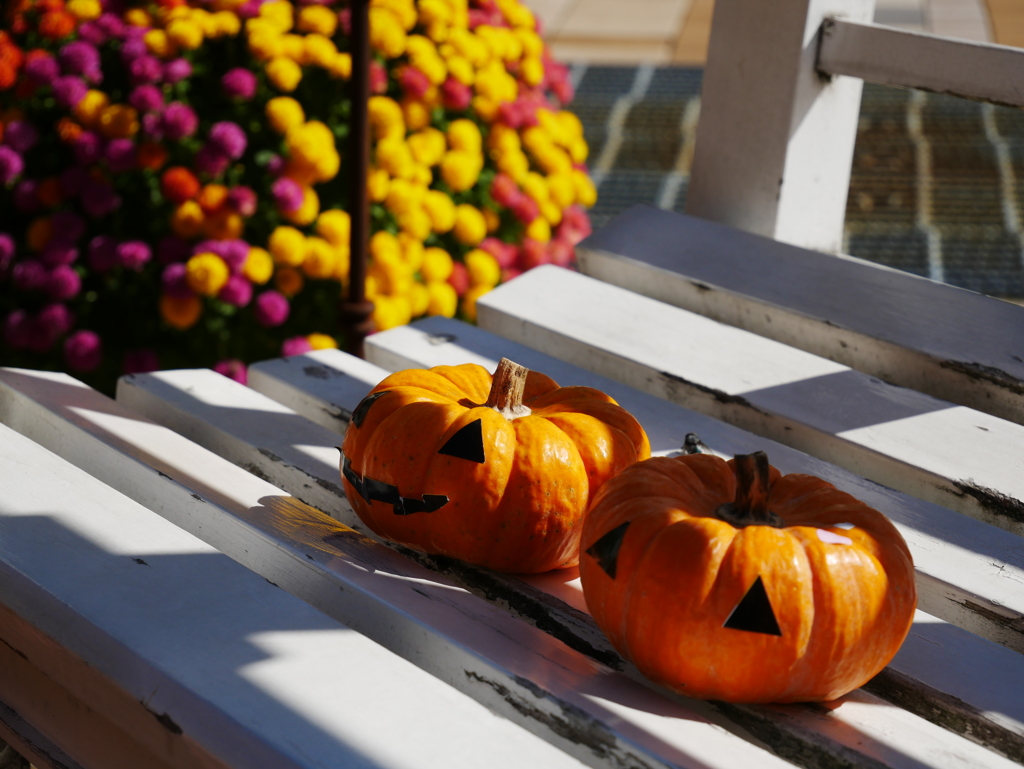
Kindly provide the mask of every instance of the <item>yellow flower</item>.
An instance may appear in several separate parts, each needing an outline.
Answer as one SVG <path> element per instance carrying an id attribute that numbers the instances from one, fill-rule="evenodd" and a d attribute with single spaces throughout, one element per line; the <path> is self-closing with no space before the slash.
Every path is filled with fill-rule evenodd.
<path id="1" fill-rule="evenodd" d="M 521 44 L 524 56 L 531 57 L 540 57 L 543 52 L 543 42 L 541 38 L 534 30 L 520 28 L 513 31 Z"/>
<path id="2" fill-rule="evenodd" d="M 445 182 L 453 192 L 462 192 L 472 188 L 478 179 L 482 166 L 482 157 L 478 154 L 474 154 L 459 150 L 455 150 L 447 153 L 441 161 L 441 175 Z"/>
<path id="3" fill-rule="evenodd" d="M 197 202 L 190 200 L 181 204 L 171 215 L 170 224 L 172 231 L 179 237 L 187 240 L 195 237 L 201 233 L 205 215 Z"/>
<path id="4" fill-rule="evenodd" d="M 66 5 L 66 10 L 79 21 L 90 21 L 99 17 L 102 12 L 102 8 L 98 0 L 70 0 Z"/>
<path id="5" fill-rule="evenodd" d="M 588 145 L 584 139 L 580 138 L 574 140 L 570 143 L 569 152 L 572 162 L 577 164 L 585 162 L 589 153 Z"/>
<path id="6" fill-rule="evenodd" d="M 237 239 L 242 233 L 244 228 L 244 222 L 241 216 L 232 210 L 222 210 L 207 216 L 203 223 L 203 232 L 206 237 L 217 240 Z"/>
<path id="7" fill-rule="evenodd" d="M 501 104 L 496 100 L 477 95 L 472 100 L 472 107 L 476 114 L 488 123 L 493 123 L 497 116 Z"/>
<path id="8" fill-rule="evenodd" d="M 496 165 L 498 169 L 511 177 L 520 185 L 529 173 L 529 161 L 525 154 L 520 151 L 509 151 L 499 156 L 496 160 Z"/>
<path id="9" fill-rule="evenodd" d="M 338 209 L 331 209 L 321 213 L 316 225 L 316 230 L 319 235 L 332 245 L 336 247 L 348 247 L 350 239 L 350 216 L 346 211 Z"/>
<path id="10" fill-rule="evenodd" d="M 177 45 L 187 50 L 195 50 L 201 46 L 204 38 L 203 30 L 196 24 L 191 21 L 184 19 L 174 19 L 167 27 L 166 31 L 169 38 Z"/>
<path id="11" fill-rule="evenodd" d="M 422 164 L 416 163 L 413 168 L 413 171 L 410 177 L 410 181 L 419 186 L 426 188 L 433 182 L 433 173 L 430 168 Z"/>
<path id="12" fill-rule="evenodd" d="M 374 301 L 374 309 L 371 317 L 375 327 L 379 332 L 408 323 L 411 318 L 411 308 L 407 298 L 398 296 L 377 296 Z"/>
<path id="13" fill-rule="evenodd" d="M 352 69 L 352 61 L 350 53 L 343 53 L 339 52 L 335 57 L 333 61 L 328 68 L 330 74 L 334 77 L 346 80 L 350 80 Z"/>
<path id="14" fill-rule="evenodd" d="M 431 234 L 432 226 L 432 220 L 421 205 L 409 209 L 400 214 L 396 217 L 400 228 L 413 237 L 422 240 L 426 238 Z"/>
<path id="15" fill-rule="evenodd" d="M 576 200 L 576 189 L 572 174 L 563 172 L 550 175 L 546 179 L 551 199 L 558 206 L 563 209 L 573 204 Z"/>
<path id="16" fill-rule="evenodd" d="M 302 269 L 306 276 L 315 279 L 329 279 L 333 277 L 337 266 L 337 256 L 336 249 L 324 239 L 316 237 L 307 238 L 308 252 L 307 256 L 302 265 Z"/>
<path id="17" fill-rule="evenodd" d="M 286 32 L 291 29 L 294 23 L 293 6 L 289 0 L 276 0 L 273 2 L 267 2 L 262 4 L 259 9 L 259 16 L 266 19 L 278 27 L 281 32 Z"/>
<path id="18" fill-rule="evenodd" d="M 131 26 L 144 27 L 149 27 L 153 26 L 153 20 L 149 13 L 142 9 L 138 8 L 127 10 L 122 18 Z"/>
<path id="19" fill-rule="evenodd" d="M 546 183 L 544 177 L 534 172 L 528 172 L 520 184 L 523 191 L 539 205 L 543 205 L 549 201 L 549 191 Z"/>
<path id="20" fill-rule="evenodd" d="M 378 165 L 386 170 L 392 177 L 407 178 L 413 174 L 415 161 L 406 142 L 400 139 L 389 138 L 379 141 L 376 147 L 376 161 Z"/>
<path id="21" fill-rule="evenodd" d="M 222 10 L 213 14 L 211 18 L 211 24 L 213 36 L 218 37 L 233 37 L 239 34 L 241 27 L 240 17 L 228 10 Z"/>
<path id="22" fill-rule="evenodd" d="M 472 154 L 479 154 L 482 149 L 482 137 L 479 129 L 473 121 L 466 119 L 459 119 L 454 121 L 449 125 L 446 136 L 449 146 L 453 149 L 468 152 Z"/>
<path id="23" fill-rule="evenodd" d="M 540 58 L 534 57 L 528 57 L 522 61 L 520 68 L 520 73 L 524 81 L 529 85 L 534 87 L 540 84 L 544 77 L 544 67 Z"/>
<path id="24" fill-rule="evenodd" d="M 301 265 L 307 255 L 308 248 L 305 236 L 298 230 L 289 226 L 278 226 L 271 234 L 268 240 L 268 248 L 276 264 L 295 266 Z"/>
<path id="25" fill-rule="evenodd" d="M 327 181 L 336 175 L 340 167 L 340 157 L 334 145 L 334 135 L 326 125 L 318 121 L 311 121 L 299 126 L 294 126 L 288 130 L 285 140 L 291 160 L 295 162 L 295 168 L 290 164 L 286 172 L 291 177 L 308 184 L 314 181 Z M 300 171 L 301 177 L 293 174 L 293 170 Z"/>
<path id="26" fill-rule="evenodd" d="M 461 204 L 456 207 L 456 218 L 453 230 L 456 239 L 464 245 L 474 246 L 484 239 L 487 233 L 486 221 L 482 213 L 476 208 L 468 204 Z"/>
<path id="27" fill-rule="evenodd" d="M 396 215 L 400 215 L 410 210 L 421 206 L 426 190 L 403 179 L 396 179 L 390 185 L 385 205 L 389 211 Z"/>
<path id="28" fill-rule="evenodd" d="M 371 238 L 369 244 L 369 250 L 371 255 L 375 261 L 400 261 L 401 257 L 401 247 L 397 237 L 384 230 L 375 233 Z"/>
<path id="29" fill-rule="evenodd" d="M 305 226 L 316 220 L 320 210 L 320 206 L 319 197 L 312 187 L 303 186 L 303 201 L 299 208 L 295 211 L 284 214 L 285 218 L 294 224 Z"/>
<path id="30" fill-rule="evenodd" d="M 380 52 L 387 58 L 396 58 L 405 53 L 407 40 L 405 31 L 395 14 L 388 9 L 377 7 L 371 7 L 369 11 L 370 35 L 370 43 L 372 48 Z"/>
<path id="31" fill-rule="evenodd" d="M 458 297 L 454 288 L 447 282 L 432 281 L 427 283 L 426 287 L 429 297 L 427 313 L 432 316 L 453 317 L 458 306 Z"/>
<path id="32" fill-rule="evenodd" d="M 477 35 L 466 29 L 451 29 L 447 42 L 452 45 L 453 49 L 470 61 L 476 68 L 480 69 L 488 63 L 491 57 L 490 48 Z"/>
<path id="33" fill-rule="evenodd" d="M 446 62 L 449 73 L 458 81 L 470 87 L 475 81 L 475 71 L 469 60 L 461 56 L 454 56 L 447 59 Z"/>
<path id="34" fill-rule="evenodd" d="M 410 131 L 418 131 L 430 125 L 431 119 L 431 111 L 427 104 L 422 100 L 418 99 L 406 98 L 400 104 L 405 123 Z"/>
<path id="35" fill-rule="evenodd" d="M 192 256 L 186 263 L 186 280 L 190 288 L 198 294 L 211 297 L 216 296 L 226 283 L 230 275 L 230 270 L 222 258 L 213 253 L 205 252 Z"/>
<path id="36" fill-rule="evenodd" d="M 426 282 L 441 282 L 446 281 L 453 271 L 453 261 L 449 253 L 441 248 L 431 247 L 424 250 L 422 263 L 420 267 L 420 273 Z"/>
<path id="37" fill-rule="evenodd" d="M 433 231 L 440 234 L 450 231 L 455 223 L 455 205 L 449 196 L 438 190 L 429 190 L 424 196 L 422 205 L 431 222 Z"/>
<path id="38" fill-rule="evenodd" d="M 441 159 L 448 147 L 444 133 L 433 127 L 427 126 L 412 134 L 407 138 L 412 148 L 417 161 L 429 166 L 436 165 Z"/>
<path id="39" fill-rule="evenodd" d="M 308 63 L 305 42 L 305 37 L 293 34 L 286 34 L 281 36 L 283 51 L 282 55 L 286 58 L 290 59 L 301 66 Z"/>
<path id="40" fill-rule="evenodd" d="M 338 349 L 337 341 L 332 337 L 328 335 L 314 332 L 306 336 L 306 338 L 313 350 L 330 349 Z M 321 6 L 310 6 L 313 7 L 323 7 Z"/>
<path id="41" fill-rule="evenodd" d="M 281 96 L 270 99 L 266 104 L 265 113 L 272 128 L 279 134 L 284 134 L 294 127 L 302 125 L 305 121 L 305 116 L 302 106 L 294 98 Z"/>
<path id="42" fill-rule="evenodd" d="M 127 105 L 117 104 L 105 107 L 100 111 L 98 123 L 99 131 L 106 139 L 130 138 L 138 132 L 140 126 L 136 109 Z"/>
<path id="43" fill-rule="evenodd" d="M 411 287 L 408 295 L 408 299 L 410 304 L 411 315 L 413 318 L 418 317 L 426 313 L 430 304 L 430 294 L 426 286 L 420 283 L 414 282 Z"/>
<path id="44" fill-rule="evenodd" d="M 494 211 L 489 208 L 483 208 L 482 210 L 485 220 L 488 234 L 496 232 L 499 228 L 501 224 L 501 219 L 497 212 Z"/>
<path id="45" fill-rule="evenodd" d="M 392 99 L 384 96 L 374 96 L 369 99 L 367 107 L 368 120 L 373 128 L 375 138 L 379 140 L 390 138 L 402 139 L 405 135 L 405 126 L 403 112 L 399 104 Z"/>
<path id="46" fill-rule="evenodd" d="M 160 29 L 151 29 L 145 34 L 143 39 L 148 51 L 157 57 L 166 59 L 177 55 L 177 45 L 170 39 L 165 31 Z"/>
<path id="47" fill-rule="evenodd" d="M 37 252 L 42 250 L 50 240 L 53 234 L 53 230 L 51 220 L 47 217 L 36 217 L 28 228 L 26 235 L 28 244 L 31 250 Z"/>
<path id="48" fill-rule="evenodd" d="M 453 16 L 453 10 L 451 6 L 443 0 L 420 0 L 419 5 L 419 22 L 426 26 L 436 22 L 441 22 L 445 24 L 450 24 Z"/>
<path id="49" fill-rule="evenodd" d="M 367 190 L 371 200 L 375 202 L 381 202 L 386 199 L 390 186 L 390 178 L 387 171 L 381 168 L 371 169 L 368 175 L 367 184 Z"/>
<path id="50" fill-rule="evenodd" d="M 304 286 L 304 280 L 301 274 L 297 270 L 292 267 L 282 267 L 277 270 L 274 277 L 275 288 L 289 298 L 301 292 Z"/>
<path id="51" fill-rule="evenodd" d="M 302 79 L 302 68 L 292 60 L 283 56 L 279 56 L 272 59 L 265 65 L 265 71 L 270 82 L 280 91 L 293 92 Z"/>
<path id="52" fill-rule="evenodd" d="M 92 128 L 97 125 L 101 113 L 109 104 L 109 98 L 106 93 L 96 90 L 89 90 L 74 109 L 74 114 L 81 123 L 87 127 Z"/>
<path id="53" fill-rule="evenodd" d="M 303 7 L 299 13 L 297 27 L 301 32 L 314 33 L 329 37 L 333 35 L 337 27 L 338 19 L 336 13 L 323 6 L 314 5 Z"/>
<path id="54" fill-rule="evenodd" d="M 478 248 L 467 253 L 464 258 L 464 263 L 469 273 L 471 285 L 475 286 L 484 285 L 491 288 L 497 285 L 501 278 L 501 269 L 496 259 L 490 253 Z"/>
<path id="55" fill-rule="evenodd" d="M 270 255 L 265 249 L 257 247 L 252 247 L 243 266 L 242 271 L 243 276 L 253 283 L 261 285 L 266 284 L 270 279 L 273 273 L 273 261 Z"/>
<path id="56" fill-rule="evenodd" d="M 422 264 L 424 255 L 424 247 L 422 242 L 405 231 L 399 233 L 398 238 L 401 249 L 402 257 L 411 272 L 417 272 L 420 268 Z"/>
<path id="57" fill-rule="evenodd" d="M 195 296 L 190 296 L 181 298 L 162 295 L 159 301 L 159 311 L 164 321 L 177 330 L 183 331 L 193 326 L 199 319 L 202 313 L 202 304 L 199 298 Z"/>
<path id="58" fill-rule="evenodd" d="M 337 260 L 336 265 L 335 278 L 340 281 L 347 281 L 349 273 L 350 263 L 350 252 L 347 244 L 344 246 L 336 247 L 336 252 Z"/>
<path id="59" fill-rule="evenodd" d="M 574 169 L 571 173 L 576 190 L 577 201 L 585 207 L 589 207 L 593 206 L 597 198 L 597 192 L 593 183 L 587 174 L 583 171 Z"/>
<path id="60" fill-rule="evenodd" d="M 543 216 L 538 216 L 527 227 L 525 233 L 527 237 L 532 238 L 543 243 L 549 242 L 551 238 L 551 230 L 549 222 Z"/>
<path id="61" fill-rule="evenodd" d="M 477 315 L 476 306 L 478 298 L 492 290 L 493 286 L 481 284 L 469 287 L 462 299 L 461 306 L 462 312 L 468 321 L 475 322 Z"/>
<path id="62" fill-rule="evenodd" d="M 282 55 L 284 51 L 284 45 L 280 34 L 275 30 L 260 30 L 250 32 L 248 36 L 248 48 L 251 54 L 259 60 L 264 61 L 271 60 Z"/>

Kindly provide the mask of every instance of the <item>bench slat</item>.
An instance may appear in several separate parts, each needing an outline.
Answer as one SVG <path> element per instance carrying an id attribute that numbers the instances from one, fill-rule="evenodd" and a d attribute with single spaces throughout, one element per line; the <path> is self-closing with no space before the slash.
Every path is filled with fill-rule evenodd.
<path id="1" fill-rule="evenodd" d="M 574 760 L 376 644 L 325 615 L 6 426 L 0 427 L 0 611 L 0 637 L 29 663 L 115 723 L 167 765 L 183 767 L 322 767 L 334 765 L 389 767 L 520 765 L 519 750 L 539 761 L 578 767 Z M 81 746 L 95 758 L 104 747 L 60 744 L 75 737 L 58 728 L 47 735 L 72 755 Z M 392 724 L 401 724 L 404 740 L 392 739 Z M 23 701 L 32 704 L 32 692 L 19 692 Z M 127 765 L 123 761 L 91 765 Z"/>
<path id="2" fill-rule="evenodd" d="M 806 452 L 888 486 L 1019 534 L 1024 532 L 1024 426 L 881 381 L 834 362 L 586 276 L 553 267 L 543 267 L 502 286 L 479 300 L 479 322 L 484 328 L 667 399 Z"/>
<path id="3" fill-rule="evenodd" d="M 887 381 L 1020 423 L 1024 420 L 1024 308 L 850 257 L 831 257 L 697 218 L 638 205 L 621 215 L 576 247 L 581 270 L 588 275 L 833 360 Z"/>
<path id="4" fill-rule="evenodd" d="M 642 764 L 653 766 L 691 766 L 714 760 L 726 765 L 784 765 L 754 746 L 711 724 L 698 707 L 673 704 L 565 646 L 552 637 L 498 609 L 397 552 L 369 540 L 282 493 L 280 489 L 62 374 L 0 370 L 0 418 L 32 436 L 51 441 L 68 459 L 189 530 L 269 580 L 590 765 L 600 767 Z M 224 401 L 225 389 L 238 409 L 255 406 L 266 399 L 230 380 L 206 370 L 174 373 L 192 395 L 207 403 Z M 614 715 L 589 697 L 631 704 Z"/>

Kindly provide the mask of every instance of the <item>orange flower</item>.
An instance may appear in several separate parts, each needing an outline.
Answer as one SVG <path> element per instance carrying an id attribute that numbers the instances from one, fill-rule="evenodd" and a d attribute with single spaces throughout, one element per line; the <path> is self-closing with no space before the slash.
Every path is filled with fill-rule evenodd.
<path id="1" fill-rule="evenodd" d="M 200 187 L 198 180 L 187 168 L 176 166 L 166 169 L 161 178 L 161 189 L 165 198 L 176 204 L 182 203 L 193 198 L 198 194 Z"/>
<path id="2" fill-rule="evenodd" d="M 160 314 L 167 323 L 176 329 L 183 331 L 193 326 L 199 319 L 202 313 L 202 304 L 198 297 L 192 296 L 180 298 L 162 295 L 159 304 Z"/>
<path id="3" fill-rule="evenodd" d="M 289 267 L 281 267 L 276 272 L 274 278 L 275 287 L 283 294 L 289 298 L 301 292 L 304 285 L 304 280 L 301 274 L 293 268 Z"/>
<path id="4" fill-rule="evenodd" d="M 17 70 L 6 60 L 0 58 L 0 90 L 6 90 L 13 86 L 16 80 L 17 74 Z"/>
<path id="5" fill-rule="evenodd" d="M 228 196 L 228 189 L 224 185 L 216 184 L 208 184 L 200 191 L 197 201 L 205 213 L 209 214 L 220 210 L 224 205 Z"/>
<path id="6" fill-rule="evenodd" d="M 60 204 L 63 199 L 63 195 L 58 177 L 48 177 L 39 183 L 36 194 L 39 201 L 47 208 L 53 208 Z"/>
<path id="7" fill-rule="evenodd" d="M 59 40 L 68 36 L 75 30 L 75 18 L 70 14 L 62 10 L 44 13 L 39 22 L 38 30 L 41 35 L 52 40 Z"/>
<path id="8" fill-rule="evenodd" d="M 55 127 L 60 139 L 67 144 L 74 144 L 80 136 L 82 132 L 81 126 L 70 118 L 64 117 L 59 120 Z"/>
<path id="9" fill-rule="evenodd" d="M 137 159 L 140 167 L 155 170 L 159 170 L 167 160 L 168 154 L 162 145 L 155 142 L 145 141 L 140 144 L 137 151 Z"/>

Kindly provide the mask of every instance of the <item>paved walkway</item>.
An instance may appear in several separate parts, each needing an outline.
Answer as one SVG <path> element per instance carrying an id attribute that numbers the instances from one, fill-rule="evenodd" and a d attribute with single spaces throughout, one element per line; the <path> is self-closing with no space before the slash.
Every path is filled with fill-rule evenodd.
<path id="1" fill-rule="evenodd" d="M 699 65 L 704 63 L 715 0 L 525 0 L 543 21 L 545 34 L 556 56 L 564 61 L 615 64 L 680 64 Z M 947 36 L 1012 45 L 1024 46 L 1024 0 L 878 0 L 875 20 L 880 23 Z"/>

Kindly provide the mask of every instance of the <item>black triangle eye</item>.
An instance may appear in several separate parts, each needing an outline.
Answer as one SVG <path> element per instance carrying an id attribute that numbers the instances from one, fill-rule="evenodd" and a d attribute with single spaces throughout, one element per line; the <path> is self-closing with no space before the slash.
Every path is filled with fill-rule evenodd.
<path id="1" fill-rule="evenodd" d="M 482 421 L 478 419 L 465 425 L 450 437 L 438 452 L 439 454 L 451 456 L 478 463 L 484 463 L 485 459 L 482 435 Z"/>
<path id="2" fill-rule="evenodd" d="M 782 634 L 760 575 L 738 604 L 725 622 L 724 627 L 732 629 L 778 636 Z"/>
<path id="3" fill-rule="evenodd" d="M 391 391 L 382 391 L 370 395 L 366 397 L 360 402 L 352 413 L 351 421 L 356 428 L 360 428 L 364 422 L 370 408 L 376 400 L 389 393 Z"/>
<path id="4" fill-rule="evenodd" d="M 627 521 L 606 533 L 584 552 L 597 560 L 599 566 L 607 573 L 610 578 L 615 579 L 617 571 L 617 561 L 623 540 L 631 521 Z"/>

